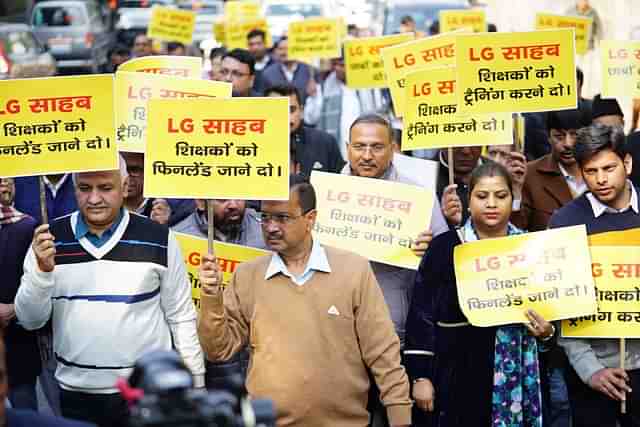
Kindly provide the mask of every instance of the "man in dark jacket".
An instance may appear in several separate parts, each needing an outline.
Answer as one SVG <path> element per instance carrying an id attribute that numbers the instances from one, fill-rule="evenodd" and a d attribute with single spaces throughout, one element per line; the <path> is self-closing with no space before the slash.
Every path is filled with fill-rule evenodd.
<path id="1" fill-rule="evenodd" d="M 23 271 L 23 261 L 31 242 L 36 223 L 33 218 L 17 210 L 13 206 L 15 195 L 15 187 L 13 178 L 0 178 L 0 270 L 3 276 L 2 285 L 0 289 L 0 326 L 5 332 L 5 338 L 6 344 L 10 351 L 7 361 L 7 367 L 8 379 L 11 390 L 8 397 L 13 407 L 23 409 L 30 409 L 37 410 L 36 387 L 36 380 L 41 371 L 41 365 L 36 333 L 32 331 L 28 331 L 18 324 L 15 316 L 14 301 Z"/>
<path id="2" fill-rule="evenodd" d="M 279 62 L 275 62 L 264 69 L 261 76 L 262 82 L 265 88 L 289 84 L 294 85 L 299 92 L 301 102 L 301 106 L 305 104 L 307 96 L 312 96 L 317 89 L 312 81 L 313 79 L 313 70 L 309 65 L 293 60 L 288 60 L 288 41 L 287 37 L 282 37 L 274 46 L 275 56 L 280 58 Z"/>
<path id="3" fill-rule="evenodd" d="M 77 209 L 77 205 L 72 181 L 71 174 L 44 175 L 45 191 L 48 219 L 52 220 L 58 217 L 66 215 Z M 15 183 L 16 190 L 15 195 L 15 207 L 20 211 L 34 218 L 38 224 L 42 222 L 40 206 L 40 197 L 39 176 L 17 177 Z"/>
<path id="4" fill-rule="evenodd" d="M 291 84 L 273 86 L 266 89 L 265 96 L 290 97 L 290 144 L 295 146 L 296 160 L 300 166 L 300 173 L 308 177 L 313 170 L 336 173 L 340 172 L 345 163 L 341 155 L 335 138 L 323 131 L 307 127 L 302 124 L 303 110 L 300 93 L 298 89 Z"/>

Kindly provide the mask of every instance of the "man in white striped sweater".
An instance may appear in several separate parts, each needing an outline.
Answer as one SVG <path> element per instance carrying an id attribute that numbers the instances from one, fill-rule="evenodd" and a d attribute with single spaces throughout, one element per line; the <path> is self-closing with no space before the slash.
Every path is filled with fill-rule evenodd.
<path id="1" fill-rule="evenodd" d="M 167 227 L 122 209 L 127 177 L 126 169 L 121 158 L 120 170 L 84 173 L 73 176 L 79 210 L 36 229 L 32 245 L 25 259 L 22 282 L 15 304 L 18 321 L 27 329 L 40 329 L 51 317 L 54 340 L 54 350 L 57 363 L 56 376 L 61 388 L 61 407 L 64 416 L 111 427 L 126 426 L 127 408 L 116 387 L 117 378 L 129 376 L 136 360 L 149 351 L 175 348 L 193 372 L 195 386 L 204 386 L 204 362 L 196 331 L 196 315 L 191 299 L 191 291 L 183 259 L 174 236 Z"/>

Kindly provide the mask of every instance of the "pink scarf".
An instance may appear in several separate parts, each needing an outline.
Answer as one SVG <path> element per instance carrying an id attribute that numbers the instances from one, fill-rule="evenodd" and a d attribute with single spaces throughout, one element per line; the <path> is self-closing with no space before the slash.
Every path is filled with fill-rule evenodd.
<path id="1" fill-rule="evenodd" d="M 0 206 L 0 228 L 4 225 L 16 223 L 23 219 L 23 218 L 27 216 L 26 214 L 20 212 L 12 206 Z"/>

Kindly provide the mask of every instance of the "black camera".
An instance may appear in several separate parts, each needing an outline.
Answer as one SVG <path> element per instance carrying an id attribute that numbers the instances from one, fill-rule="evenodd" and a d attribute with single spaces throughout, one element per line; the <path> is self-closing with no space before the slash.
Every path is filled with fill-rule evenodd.
<path id="1" fill-rule="evenodd" d="M 124 398 L 130 402 L 130 413 L 129 426 L 134 427 L 275 427 L 275 412 L 273 404 L 270 400 L 249 399 L 240 374 L 229 380 L 223 389 L 212 391 L 193 389 L 192 374 L 175 352 L 159 351 L 148 354 L 138 360 L 128 381 L 120 387 Z"/>

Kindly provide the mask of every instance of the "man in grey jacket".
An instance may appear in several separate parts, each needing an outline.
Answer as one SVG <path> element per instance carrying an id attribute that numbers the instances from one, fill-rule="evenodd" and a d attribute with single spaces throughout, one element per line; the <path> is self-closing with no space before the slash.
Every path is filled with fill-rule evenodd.
<path id="1" fill-rule="evenodd" d="M 349 132 L 350 136 L 350 141 L 347 147 L 348 162 L 341 174 L 380 179 L 414 185 L 418 184 L 400 173 L 393 164 L 393 148 L 391 124 L 382 116 L 375 114 L 365 114 L 358 117 L 352 124 Z M 401 344 L 401 350 L 404 346 L 405 326 L 411 299 L 416 271 L 376 262 L 371 262 L 372 269 L 382 290 Z M 445 220 L 436 196 L 434 182 L 434 202 L 431 221 L 430 230 L 422 233 L 418 236 L 412 249 L 418 258 L 423 255 L 432 238 L 448 230 L 448 226 Z M 383 425 L 378 418 L 384 414 L 382 406 L 378 404 L 379 399 L 372 395 L 373 426 Z"/>
<path id="2" fill-rule="evenodd" d="M 214 240 L 262 249 L 266 249 L 261 226 L 257 219 L 256 211 L 247 207 L 244 200 L 218 199 L 213 201 L 214 209 Z M 206 369 L 205 382 L 208 389 L 218 389 L 226 387 L 226 383 L 234 376 L 240 375 L 244 377 L 248 365 L 249 355 L 246 349 L 243 349 L 227 362 L 212 362 L 205 360 Z M 208 233 L 208 222 L 206 204 L 204 200 L 196 200 L 196 211 L 173 227 L 173 231 L 192 235 L 198 237 L 206 238 Z"/>
<path id="3" fill-rule="evenodd" d="M 260 224 L 257 219 L 256 211 L 246 207 L 246 202 L 242 200 L 220 199 L 213 201 L 214 207 L 214 240 L 262 249 L 266 249 Z M 172 227 L 173 231 L 206 238 L 208 227 L 207 212 L 204 200 L 196 200 L 196 210 L 186 218 Z"/>

